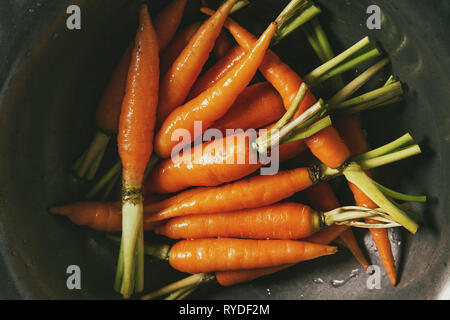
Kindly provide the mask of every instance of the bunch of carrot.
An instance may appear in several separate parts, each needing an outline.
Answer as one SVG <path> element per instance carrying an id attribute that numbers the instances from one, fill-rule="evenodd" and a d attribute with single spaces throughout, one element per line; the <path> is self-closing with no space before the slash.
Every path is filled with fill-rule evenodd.
<path id="1" fill-rule="evenodd" d="M 227 16 L 248 2 L 241 0 L 227 0 L 215 11 L 205 7 L 200 10 L 210 16 L 203 22 L 196 22 L 177 32 L 187 0 L 174 0 L 151 21 L 147 6 L 141 6 L 138 31 L 113 74 L 97 110 L 97 123 L 100 129 L 91 145 L 73 168 L 80 177 L 93 179 L 111 135 L 117 132 L 120 161 L 90 192 L 89 198 L 108 183 L 108 191 L 122 174 L 122 204 L 86 201 L 51 208 L 49 212 L 67 216 L 75 223 L 106 232 L 122 232 L 115 287 L 126 298 L 143 290 L 144 253 L 169 262 L 174 269 L 195 274 L 144 297 L 149 298 L 170 294 L 171 299 L 185 297 L 201 283 L 215 279 L 223 286 L 247 281 L 282 270 L 299 262 L 335 253 L 337 248 L 328 245 L 339 237 L 366 269 L 369 265 L 349 226 L 370 228 L 392 283 L 396 282 L 395 269 L 386 228 L 403 226 L 414 234 L 418 227 L 414 217 L 393 200 L 424 201 L 422 197 L 403 195 L 378 184 L 366 175 L 367 170 L 418 154 L 420 149 L 408 134 L 384 146 L 370 151 L 356 117 L 348 115 L 397 101 L 403 92 L 399 82 L 391 78 L 382 88 L 350 98 L 366 81 L 389 62 L 382 60 L 345 86 L 339 75 L 379 55 L 367 37 L 335 57 L 317 19 L 320 9 L 306 0 L 293 0 L 267 28 L 258 39 Z M 309 41 L 323 63 L 302 79 L 269 48 L 302 24 Z M 256 171 L 268 164 L 261 160 L 250 162 L 251 155 L 278 154 L 280 162 L 294 158 L 308 148 L 317 159 L 310 164 L 270 175 L 257 175 Z M 341 175 L 346 177 L 359 206 L 340 206 L 327 181 Z M 337 93 L 325 102 L 314 97 L 310 88 L 331 78 Z M 151 231 L 179 241 L 172 246 L 144 243 L 144 231 Z M 294 202 L 281 202 L 304 189 L 313 208 Z M 206 143 L 196 144 L 209 127 L 225 136 Z M 201 74 L 212 52 L 217 60 L 216 64 Z M 258 137 L 250 138 L 244 130 L 265 128 Z M 267 81 L 250 85 L 258 69 Z M 330 115 L 338 119 L 336 128 L 332 125 Z M 232 43 L 225 30 L 236 40 L 237 46 Z M 171 194 L 167 197 L 154 197 L 158 193 Z M 179 129 L 190 134 L 178 137 Z M 202 121 L 200 132 L 196 127 L 196 121 Z"/>

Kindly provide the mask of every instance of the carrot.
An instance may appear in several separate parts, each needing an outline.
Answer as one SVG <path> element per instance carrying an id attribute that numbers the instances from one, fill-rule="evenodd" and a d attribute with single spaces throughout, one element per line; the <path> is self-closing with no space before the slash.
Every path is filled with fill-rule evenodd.
<path id="1" fill-rule="evenodd" d="M 333 225 L 336 221 L 340 223 L 346 223 L 346 216 L 350 221 L 359 215 L 367 217 L 367 209 L 360 210 L 354 207 L 348 208 L 344 207 L 324 212 L 318 212 L 305 205 L 288 202 L 259 208 L 247 209 L 230 212 L 207 214 L 203 214 L 172 218 L 164 224 L 156 228 L 155 232 L 174 239 L 193 239 L 217 237 L 223 237 L 253 239 L 287 239 L 292 240 L 305 238 L 316 232 L 326 226 Z"/>
<path id="2" fill-rule="evenodd" d="M 274 87 L 280 94 L 283 99 L 285 108 L 286 108 L 292 103 L 299 88 L 303 81 L 299 75 L 286 64 L 282 62 L 278 56 L 272 51 L 268 50 L 261 64 L 259 69 L 264 76 Z M 350 155 L 348 148 L 342 141 L 334 128 L 331 126 L 304 140 L 305 142 L 314 155 L 330 168 L 336 168 L 340 166 L 347 160 Z M 234 37 L 240 46 L 247 52 L 248 52 L 256 40 L 254 36 L 234 21 L 228 18 L 224 25 Z M 296 114 L 299 115 L 316 102 L 315 97 L 309 91 Z M 202 8 L 202 11 L 211 14 L 210 10 Z"/>
<path id="3" fill-rule="evenodd" d="M 69 218 L 74 223 L 78 225 L 84 225 L 98 231 L 111 232 L 118 232 L 122 230 L 122 219 L 121 206 L 120 202 L 113 202 L 109 203 L 105 202 L 92 202 L 84 201 L 62 206 L 53 207 L 48 210 L 51 214 L 63 215 Z M 153 230 L 156 224 L 150 223 L 144 223 L 144 230 Z M 144 213 L 144 218 L 150 214 Z"/>
<path id="4" fill-rule="evenodd" d="M 98 107 L 96 111 L 96 123 L 99 129 L 89 147 L 86 151 L 73 167 L 76 174 L 80 177 L 89 180 L 93 179 L 99 166 L 111 135 L 117 133 L 120 114 L 123 98 L 125 94 L 127 76 L 133 50 L 134 41 L 132 41 L 123 55 L 118 65 L 115 69 L 104 91 Z M 170 41 L 173 35 L 180 23 L 186 0 L 174 0 L 171 4 L 162 10 L 155 19 L 155 28 L 159 41 L 164 42 Z M 160 53 L 164 46 L 159 46 Z"/>
<path id="5" fill-rule="evenodd" d="M 152 171 L 144 187 L 146 193 L 167 193 L 176 192 L 187 188 L 191 186 L 215 186 L 244 177 L 258 170 L 261 166 L 260 161 L 251 161 L 251 143 L 249 135 L 244 132 L 220 139 L 217 139 L 207 143 L 200 144 L 191 149 L 187 153 L 183 153 L 179 158 L 170 158 L 163 161 Z"/>
<path id="6" fill-rule="evenodd" d="M 351 228 L 349 228 L 340 235 L 340 238 L 348 249 L 352 252 L 353 255 L 362 266 L 365 270 L 367 270 L 369 266 L 369 264 L 357 242 L 353 232 L 352 232 Z M 373 220 L 377 223 L 380 223 L 375 220 Z"/>
<path id="7" fill-rule="evenodd" d="M 191 134 L 190 141 L 195 140 L 194 131 L 194 121 L 202 120 L 202 130 L 209 128 L 214 122 L 225 114 L 232 105 L 238 96 L 245 88 L 251 80 L 256 72 L 258 67 L 262 60 L 272 37 L 276 29 L 276 24 L 272 23 L 263 34 L 251 52 L 222 79 L 217 84 L 190 101 L 174 110 L 166 119 L 156 137 L 155 142 L 155 150 L 162 158 L 166 158 L 170 156 L 173 147 L 180 142 L 172 140 L 172 135 L 176 129 L 181 128 L 186 130 Z"/>
<path id="8" fill-rule="evenodd" d="M 183 272 L 195 273 L 217 271 L 224 271 L 248 269 L 276 266 L 308 260 L 314 259 L 321 256 L 333 254 L 337 251 L 336 247 L 291 240 L 254 240 L 240 239 L 221 238 L 215 239 L 182 240 L 178 242 L 170 249 L 169 258 L 170 265 L 177 270 Z"/>
<path id="9" fill-rule="evenodd" d="M 158 36 L 158 47 L 160 52 L 163 52 L 174 36 L 180 24 L 186 4 L 187 0 L 173 0 L 162 10 L 160 12 L 154 20 L 153 23 L 155 31 Z"/>
<path id="10" fill-rule="evenodd" d="M 196 97 L 201 93 L 213 86 L 229 72 L 238 62 L 242 60 L 246 53 L 240 46 L 235 46 L 227 52 L 216 64 L 210 68 L 201 76 L 200 76 L 191 89 L 188 98 L 190 100 Z"/>
<path id="11" fill-rule="evenodd" d="M 358 118 L 355 116 L 342 119 L 339 123 L 337 127 L 343 138 L 350 147 L 353 155 L 357 155 L 367 151 L 368 145 L 364 133 L 361 128 Z M 396 269 L 390 241 L 388 235 L 388 231 L 384 229 L 372 228 L 374 229 L 369 229 L 376 245 L 382 261 L 392 285 L 395 285 L 397 281 Z M 355 185 L 349 182 L 350 188 L 355 198 L 356 204 L 369 208 L 377 207 L 377 205 L 369 198 Z M 369 223 L 375 223 L 371 220 L 365 220 Z"/>
<path id="12" fill-rule="evenodd" d="M 308 168 L 299 168 L 291 170 L 281 171 L 274 175 L 270 176 L 255 176 L 217 187 L 205 188 L 201 191 L 149 217 L 148 220 L 162 220 L 182 215 L 199 214 L 233 211 L 243 209 L 260 207 L 273 204 L 313 185 Z M 277 186 L 275 189 L 271 186 Z"/>
<path id="13" fill-rule="evenodd" d="M 143 218 L 142 189 L 142 182 L 146 166 L 152 152 L 152 144 L 158 98 L 159 70 L 158 39 L 151 22 L 146 4 L 142 5 L 140 11 L 140 25 L 137 33 L 127 81 L 126 93 L 124 97 L 119 123 L 118 148 L 123 168 L 122 173 L 122 184 L 123 188 L 122 197 L 122 225 L 123 265 L 118 264 L 118 274 L 123 270 L 121 293 L 125 297 L 129 297 L 133 290 L 132 275 L 135 269 L 135 251 L 137 252 L 136 265 L 137 274 L 134 278 L 136 283 L 133 289 L 137 292 L 143 290 L 143 239 L 142 222 Z"/>
<path id="14" fill-rule="evenodd" d="M 277 91 L 267 82 L 261 82 L 248 87 L 241 93 L 225 115 L 219 119 L 215 121 L 211 128 L 215 128 L 226 134 L 226 129 L 240 129 L 245 130 L 251 128 L 257 129 L 276 121 L 282 117 L 285 111 L 281 98 Z"/>
<path id="15" fill-rule="evenodd" d="M 233 43 L 229 37 L 227 36 L 226 32 L 222 30 L 217 39 L 215 45 L 213 49 L 214 54 L 217 59 L 220 59 L 227 54 L 228 51 L 233 47 Z"/>
<path id="16" fill-rule="evenodd" d="M 331 187 L 328 183 L 322 183 L 313 186 L 305 191 L 308 198 L 314 207 L 320 210 L 332 210 L 339 207 L 339 203 Z M 368 268 L 369 264 L 367 260 L 362 252 L 350 227 L 349 227 L 340 232 L 340 238 L 348 249 L 351 251 L 354 256 L 363 267 L 364 269 Z"/>
<path id="17" fill-rule="evenodd" d="M 159 95 L 160 101 L 158 108 L 157 123 L 159 127 L 170 113 L 184 102 L 193 84 L 200 73 L 214 45 L 215 41 L 219 35 L 223 24 L 229 12 L 237 0 L 227 0 L 198 30 L 177 58 L 167 73 L 162 77 Z"/>
<path id="18" fill-rule="evenodd" d="M 160 57 L 160 74 L 165 75 L 176 59 L 183 50 L 200 27 L 202 23 L 200 22 L 194 22 L 186 27 L 182 30 L 177 33 L 174 38 L 163 52 Z"/>
<path id="19" fill-rule="evenodd" d="M 183 198 L 184 192 L 178 195 L 182 200 L 175 203 L 169 207 L 150 216 L 147 220 L 152 221 L 158 221 L 184 215 L 211 213 L 233 211 L 243 209 L 260 207 L 273 204 L 292 195 L 297 192 L 304 190 L 312 185 L 322 181 L 328 180 L 340 175 L 359 174 L 358 163 L 345 168 L 337 169 L 332 169 L 328 168 L 322 164 L 315 164 L 305 168 L 299 168 L 281 171 L 273 175 L 265 175 L 249 177 L 232 183 L 214 187 L 204 188 L 200 191 L 189 195 Z M 360 162 L 366 170 L 400 160 L 420 152 L 416 144 L 399 152 L 393 152 L 390 154 Z"/>

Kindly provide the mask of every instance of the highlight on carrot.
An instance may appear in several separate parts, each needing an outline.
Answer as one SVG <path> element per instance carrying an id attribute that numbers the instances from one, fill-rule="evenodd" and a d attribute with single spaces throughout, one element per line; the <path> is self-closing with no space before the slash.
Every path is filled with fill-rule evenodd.
<path id="1" fill-rule="evenodd" d="M 324 228 L 336 224 L 345 224 L 352 219 L 369 218 L 375 220 L 379 217 L 383 218 L 382 221 L 390 220 L 388 216 L 384 213 L 357 207 L 343 207 L 324 212 L 315 211 L 308 206 L 297 203 L 288 202 L 264 207 L 229 212 L 186 216 L 174 218 L 155 228 L 155 233 L 174 239 L 195 239 L 221 237 L 253 239 L 283 239 L 290 240 L 303 239 Z"/>
<path id="2" fill-rule="evenodd" d="M 116 276 L 116 290 L 120 289 L 121 294 L 126 298 L 130 297 L 133 292 L 139 292 L 143 290 L 144 282 L 143 247 L 143 210 L 142 183 L 146 166 L 152 152 L 152 144 L 158 98 L 159 72 L 159 58 L 158 39 L 149 16 L 147 5 L 142 5 L 140 11 L 140 23 L 136 38 L 128 75 L 126 91 L 122 105 L 119 123 L 118 145 L 122 166 L 122 236 L 121 251 Z"/>

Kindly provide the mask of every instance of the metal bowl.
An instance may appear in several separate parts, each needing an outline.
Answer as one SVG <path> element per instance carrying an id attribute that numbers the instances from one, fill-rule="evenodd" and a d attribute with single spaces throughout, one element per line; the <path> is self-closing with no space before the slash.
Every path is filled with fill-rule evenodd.
<path id="1" fill-rule="evenodd" d="M 0 85 L 0 298 L 53 299 L 100 299 L 121 298 L 111 290 L 118 251 L 102 234 L 72 224 L 65 218 L 52 216 L 47 213 L 48 206 L 81 199 L 88 185 L 73 177 L 69 168 L 94 133 L 94 110 L 111 71 L 135 31 L 138 4 L 124 0 L 106 1 L 78 1 L 82 11 L 82 30 L 67 30 L 66 25 L 68 1 L 52 0 L 23 0 L 19 1 L 1 1 L 0 10 Z M 386 275 L 382 273 L 381 288 L 369 290 L 366 284 L 368 276 L 345 248 L 336 255 L 303 263 L 268 277 L 230 288 L 221 288 L 216 284 L 207 285 L 196 292 L 191 298 L 233 299 L 433 299 L 450 297 L 449 246 L 449 222 L 448 173 L 450 133 L 450 113 L 447 106 L 449 101 L 450 47 L 448 39 L 450 4 L 446 0 L 425 1 L 351 0 L 319 1 L 324 12 L 321 18 L 336 50 L 342 50 L 368 34 L 378 41 L 392 61 L 392 70 L 380 75 L 371 85 L 381 82 L 391 71 L 407 84 L 408 90 L 402 103 L 364 114 L 363 120 L 371 145 L 377 146 L 410 131 L 423 148 L 423 155 L 375 171 L 376 179 L 385 184 L 408 193 L 429 194 L 431 200 L 425 205 L 413 204 L 413 209 L 423 216 L 418 234 L 412 236 L 403 230 L 395 230 L 391 234 L 399 275 L 399 283 L 395 288 L 390 285 Z M 281 42 L 274 50 L 302 75 L 319 64 L 300 30 Z M 258 0 L 238 14 L 235 18 L 257 35 L 288 1 Z M 161 262 L 147 264 L 146 289 L 151 290 L 183 276 Z M 372 264 L 382 266 L 368 232 L 358 231 L 357 235 Z M 381 30 L 368 30 L 366 8 L 372 4 L 378 5 L 382 11 Z M 69 290 L 66 285 L 68 265 L 78 265 L 81 269 L 81 290 Z M 191 19 L 200 18 L 197 2 L 192 1 L 187 10 Z M 151 1 L 151 14 L 158 11 L 163 1 Z"/>

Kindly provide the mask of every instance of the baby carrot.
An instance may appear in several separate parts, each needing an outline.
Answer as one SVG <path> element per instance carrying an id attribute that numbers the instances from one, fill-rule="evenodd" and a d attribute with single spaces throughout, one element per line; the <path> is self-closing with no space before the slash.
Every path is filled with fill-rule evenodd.
<path id="1" fill-rule="evenodd" d="M 186 27 L 182 30 L 177 33 L 174 38 L 160 56 L 160 74 L 165 75 L 176 59 L 183 50 L 187 45 L 191 39 L 195 34 L 202 24 L 201 22 L 194 22 Z"/>
<path id="2" fill-rule="evenodd" d="M 114 71 L 104 91 L 98 107 L 96 111 L 96 123 L 99 129 L 89 147 L 86 151 L 73 167 L 74 171 L 79 177 L 91 180 L 95 177 L 96 172 L 100 164 L 111 135 L 117 133 L 120 113 L 126 86 L 127 76 L 133 50 L 134 41 L 132 41 L 128 47 Z M 183 10 L 187 0 L 175 0 L 161 11 L 155 18 L 155 28 L 159 41 L 164 42 L 170 41 L 181 20 Z M 162 45 L 158 49 L 162 52 Z"/>
<path id="3" fill-rule="evenodd" d="M 257 129 L 279 120 L 285 112 L 282 100 L 277 91 L 267 82 L 261 82 L 248 87 L 241 93 L 225 115 L 219 119 L 215 121 L 211 128 L 216 128 L 226 135 L 226 129 L 239 129 L 246 130 L 250 128 Z"/>
<path id="4" fill-rule="evenodd" d="M 172 112 L 174 108 L 179 107 L 186 99 L 193 84 L 200 73 L 214 45 L 215 40 L 219 35 L 223 24 L 229 12 L 237 0 L 227 0 L 198 30 L 177 58 L 167 73 L 162 77 L 159 95 L 160 102 L 158 106 L 157 125 L 161 125 L 166 117 Z"/>
<path id="5" fill-rule="evenodd" d="M 321 256 L 333 254 L 337 251 L 336 247 L 291 240 L 255 240 L 222 238 L 217 239 L 208 239 L 186 240 L 179 241 L 170 249 L 169 256 L 169 262 L 172 267 L 179 271 L 184 272 L 195 273 L 217 271 L 224 271 L 248 269 L 276 266 L 314 259 Z"/>
<path id="6" fill-rule="evenodd" d="M 276 30 L 276 24 L 272 22 L 246 57 L 238 64 L 222 79 L 217 84 L 190 101 L 171 112 L 164 122 L 155 139 L 155 151 L 163 158 L 170 157 L 173 147 L 177 145 L 180 141 L 173 141 L 172 135 L 176 129 L 182 128 L 186 130 L 190 133 L 190 141 L 185 141 L 187 144 L 195 139 L 194 122 L 200 120 L 202 121 L 202 130 L 209 128 L 214 122 L 225 114 L 232 105 L 240 93 L 244 90 L 255 74 L 263 58 L 272 37 Z"/>
<path id="7" fill-rule="evenodd" d="M 286 64 L 282 62 L 278 56 L 272 51 L 268 50 L 259 68 L 264 77 L 269 81 L 280 94 L 283 99 L 286 108 L 292 103 L 299 88 L 303 81 L 299 75 Z M 330 168 L 336 168 L 343 164 L 350 156 L 350 152 L 340 138 L 336 130 L 331 125 L 329 127 L 306 139 L 305 142 L 314 155 Z M 234 21 L 228 18 L 224 25 L 231 33 L 242 48 L 248 52 L 256 40 L 253 35 Z M 309 90 L 297 113 L 299 115 L 316 102 L 315 98 Z M 206 9 L 202 9 L 202 11 L 212 13 Z"/>
<path id="8" fill-rule="evenodd" d="M 190 100 L 198 96 L 198 95 L 214 85 L 228 73 L 246 54 L 245 50 L 244 50 L 239 46 L 235 46 L 227 52 L 221 59 L 210 68 L 201 76 L 200 76 L 191 89 L 188 98 Z"/>
<path id="9" fill-rule="evenodd" d="M 130 296 L 133 290 L 132 275 L 135 269 L 135 251 L 137 251 L 137 274 L 134 278 L 136 283 L 134 287 L 135 291 L 141 291 L 143 287 L 143 261 L 143 252 L 138 249 L 143 247 L 142 224 L 143 216 L 142 193 L 142 182 L 146 166 L 152 152 L 153 129 L 154 129 L 158 99 L 159 71 L 158 39 L 151 22 L 146 4 L 142 5 L 140 12 L 140 25 L 137 33 L 127 81 L 126 93 L 124 97 L 119 123 L 118 148 L 123 168 L 122 173 L 122 224 L 123 266 L 118 265 L 118 271 L 123 270 L 121 293 L 126 297 Z"/>
<path id="10" fill-rule="evenodd" d="M 155 31 L 158 37 L 158 43 L 159 51 L 163 52 L 174 36 L 180 24 L 186 4 L 187 0 L 173 0 L 163 9 L 160 12 L 154 20 L 153 23 Z"/>
<path id="11" fill-rule="evenodd" d="M 302 239 L 311 235 L 326 226 L 332 225 L 336 222 L 346 223 L 346 216 L 349 222 L 359 215 L 366 218 L 369 214 L 366 209 L 359 209 L 355 207 L 348 208 L 344 207 L 326 212 L 318 212 L 305 205 L 297 203 L 283 203 L 259 208 L 247 209 L 230 212 L 196 215 L 173 218 L 155 229 L 156 233 L 175 239 L 194 239 L 218 237 L 223 237 L 253 239 L 283 239 L 288 240 Z M 376 217 L 375 210 L 372 216 Z"/>
<path id="12" fill-rule="evenodd" d="M 337 127 L 344 140 L 348 144 L 353 155 L 357 155 L 367 151 L 368 147 L 364 132 L 361 130 L 359 119 L 355 116 L 350 117 L 346 117 L 339 122 Z M 372 228 L 374 229 L 369 229 L 376 245 L 382 261 L 391 283 L 395 286 L 397 280 L 396 269 L 390 241 L 388 235 L 388 231 L 385 229 Z M 374 208 L 378 206 L 369 198 L 356 186 L 349 182 L 350 189 L 354 195 L 357 204 L 368 208 Z M 375 221 L 367 220 L 366 223 L 375 223 Z"/>
<path id="13" fill-rule="evenodd" d="M 62 206 L 50 207 L 49 212 L 53 214 L 63 215 L 69 218 L 74 223 L 78 225 L 84 225 L 98 231 L 111 232 L 118 232 L 122 230 L 122 208 L 120 202 L 92 202 L 84 201 Z M 153 230 L 156 224 L 150 223 L 144 223 L 144 230 Z M 144 219 L 152 212 L 148 213 L 144 212 Z"/>

